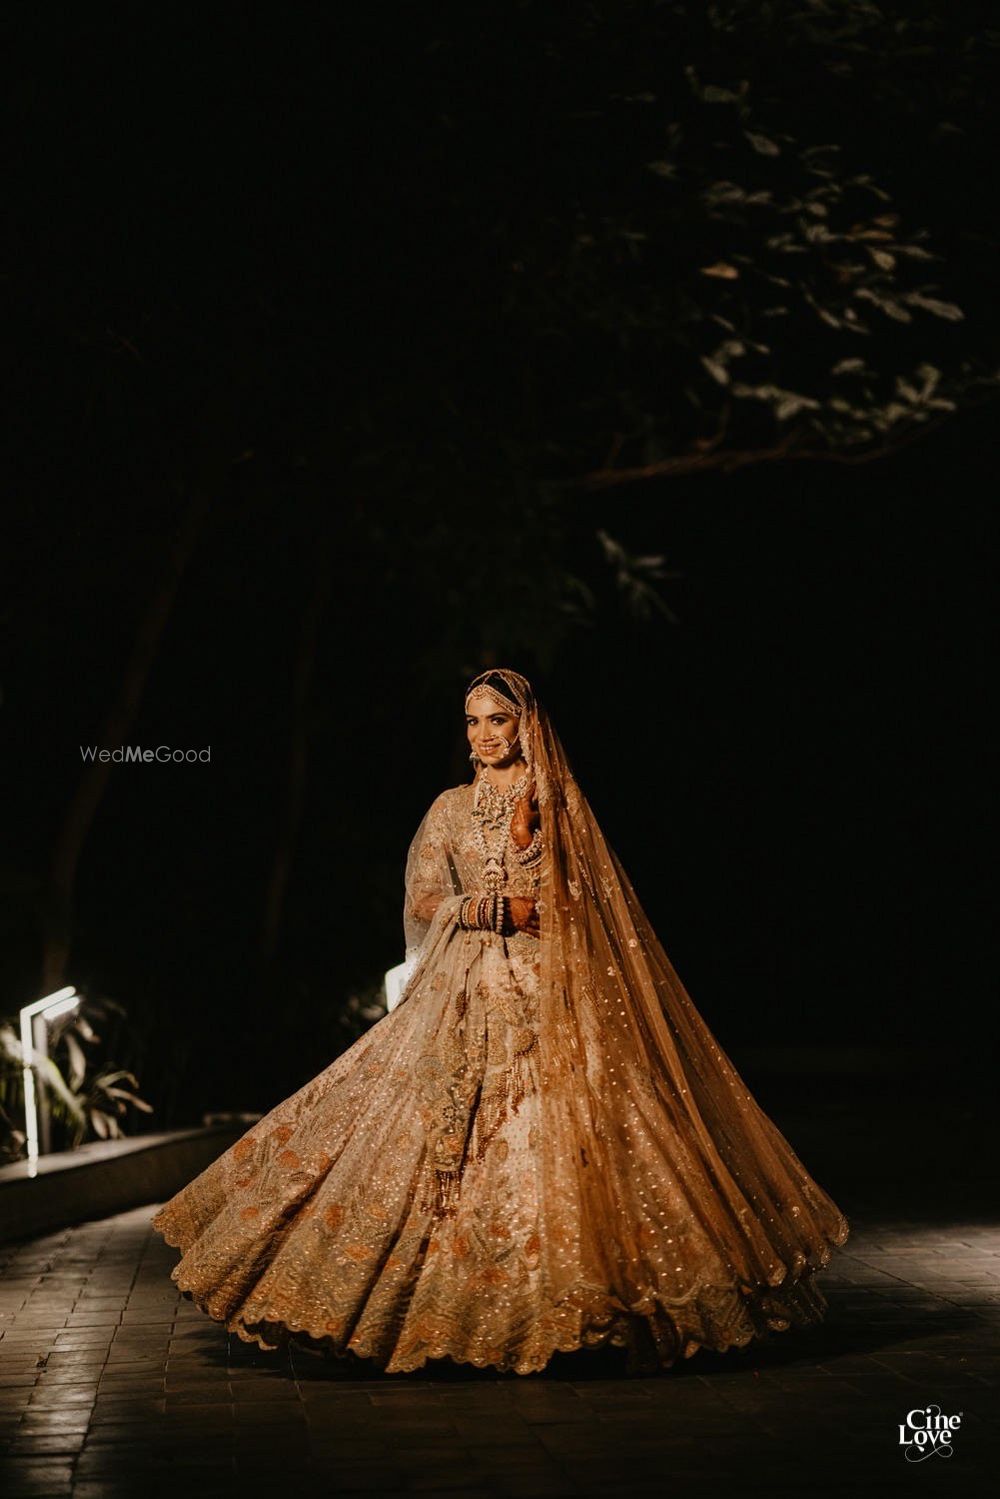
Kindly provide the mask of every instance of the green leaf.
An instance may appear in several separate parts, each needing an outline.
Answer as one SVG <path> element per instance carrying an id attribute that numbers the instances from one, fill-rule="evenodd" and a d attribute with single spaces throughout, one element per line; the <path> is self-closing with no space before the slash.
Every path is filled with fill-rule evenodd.
<path id="1" fill-rule="evenodd" d="M 723 385 L 728 385 L 730 381 L 730 375 L 728 369 L 711 357 L 705 356 L 701 356 L 701 363 L 717 382 Z"/>
<path id="2" fill-rule="evenodd" d="M 35 1068 L 40 1078 L 64 1107 L 68 1116 L 78 1121 L 83 1120 L 83 1106 L 78 1097 L 67 1085 L 59 1069 L 51 1058 L 38 1056 L 36 1052 L 35 1061 Z"/>
<path id="3" fill-rule="evenodd" d="M 23 1055 L 19 1037 L 11 1026 L 5 1024 L 0 1027 L 0 1052 L 7 1060 L 23 1065 Z"/>
<path id="4" fill-rule="evenodd" d="M 910 304 L 921 308 L 939 317 L 952 321 L 963 320 L 965 315 L 962 309 L 955 304 L 928 297 L 918 292 L 910 292 L 902 295 L 902 300 Z"/>
<path id="5" fill-rule="evenodd" d="M 134 1087 L 139 1087 L 138 1079 L 131 1071 L 120 1069 L 98 1075 L 94 1081 L 94 1086 L 103 1087 L 108 1084 L 117 1082 L 124 1079 Z"/>
<path id="6" fill-rule="evenodd" d="M 780 154 L 780 147 L 766 136 L 755 132 L 744 131 L 745 136 L 755 151 L 762 155 L 773 156 Z"/>
<path id="7" fill-rule="evenodd" d="M 793 392 L 773 385 L 753 386 L 742 384 L 734 384 L 731 392 L 738 397 L 762 400 L 773 405 L 776 419 L 781 421 L 802 411 L 820 409 L 821 403 L 817 400 L 800 393 Z"/>
<path id="8" fill-rule="evenodd" d="M 912 315 L 894 299 L 881 295 L 869 287 L 856 288 L 853 296 L 871 302 L 887 315 L 897 321 L 907 323 L 912 322 Z"/>
<path id="9" fill-rule="evenodd" d="M 69 1057 L 69 1085 L 74 1091 L 78 1091 L 86 1074 L 87 1060 L 81 1046 L 71 1032 L 67 1031 L 62 1038 Z"/>

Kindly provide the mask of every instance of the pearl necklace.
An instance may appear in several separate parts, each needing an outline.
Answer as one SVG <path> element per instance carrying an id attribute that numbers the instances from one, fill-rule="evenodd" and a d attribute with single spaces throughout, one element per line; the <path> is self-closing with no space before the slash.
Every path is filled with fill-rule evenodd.
<path id="1" fill-rule="evenodd" d="M 473 841 L 483 861 L 484 882 L 487 892 L 498 892 L 507 878 L 504 856 L 510 834 L 510 828 L 517 801 L 526 793 L 529 782 L 527 766 L 519 778 L 506 789 L 499 788 L 484 774 L 477 781 L 473 798 Z"/>

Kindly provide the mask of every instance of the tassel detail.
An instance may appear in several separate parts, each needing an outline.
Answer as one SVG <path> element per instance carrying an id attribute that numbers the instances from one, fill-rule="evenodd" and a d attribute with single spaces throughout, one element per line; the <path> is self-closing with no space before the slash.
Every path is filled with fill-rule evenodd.
<path id="1" fill-rule="evenodd" d="M 454 1217 L 457 1211 L 461 1177 L 461 1170 L 450 1170 L 434 1169 L 431 1179 L 431 1191 L 421 1203 L 421 1210 L 430 1212 L 436 1217 Z"/>
<path id="2" fill-rule="evenodd" d="M 504 1074 L 501 1087 L 481 1098 L 476 1114 L 473 1152 L 476 1160 L 483 1160 L 490 1143 L 511 1113 L 516 1113 L 528 1090 L 530 1083 L 530 1071 L 527 1058 L 537 1047 L 537 1036 L 531 1034 L 530 1039 L 519 1050 L 515 1050 L 513 1061 Z"/>

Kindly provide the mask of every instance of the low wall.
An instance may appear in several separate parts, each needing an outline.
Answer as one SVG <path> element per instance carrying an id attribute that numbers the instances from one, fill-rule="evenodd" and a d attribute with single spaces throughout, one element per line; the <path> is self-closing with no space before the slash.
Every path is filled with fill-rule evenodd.
<path id="1" fill-rule="evenodd" d="M 0 1167 L 0 1244 L 34 1237 L 58 1228 L 169 1198 L 239 1139 L 250 1126 L 246 1121 L 164 1132 L 112 1141 L 91 1142 L 74 1150 L 40 1156 L 36 1176 L 29 1176 L 26 1160 Z"/>

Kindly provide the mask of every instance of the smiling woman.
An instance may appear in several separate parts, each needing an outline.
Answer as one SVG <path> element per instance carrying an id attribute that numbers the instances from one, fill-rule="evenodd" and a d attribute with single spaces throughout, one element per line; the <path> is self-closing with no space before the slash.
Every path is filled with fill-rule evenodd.
<path id="1" fill-rule="evenodd" d="M 481 691 L 469 699 L 466 721 L 469 741 L 472 746 L 472 758 L 484 763 L 495 763 L 497 772 L 493 779 L 499 784 L 508 784 L 515 767 L 499 768 L 502 758 L 508 756 L 518 736 L 518 720 L 514 714 L 504 711 L 497 711 L 494 699 Z M 522 756 L 518 763 L 524 764 Z"/>
<path id="2" fill-rule="evenodd" d="M 428 809 L 408 852 L 403 918 L 411 972 L 399 1004 L 330 1067 L 274 1110 L 155 1215 L 153 1226 L 183 1253 L 171 1276 L 186 1295 L 243 1339 L 273 1348 L 292 1336 L 332 1352 L 372 1358 L 388 1372 L 412 1370 L 437 1357 L 524 1373 L 543 1369 L 555 1353 L 610 1343 L 628 1348 L 630 1369 L 663 1367 L 704 1347 L 719 1351 L 822 1318 L 827 1304 L 813 1277 L 848 1236 L 848 1223 L 751 1096 L 683 988 L 575 781 L 554 728 L 524 676 L 502 668 L 475 678 L 464 699 L 474 780 L 441 792 Z"/>

